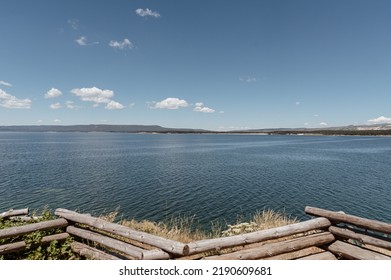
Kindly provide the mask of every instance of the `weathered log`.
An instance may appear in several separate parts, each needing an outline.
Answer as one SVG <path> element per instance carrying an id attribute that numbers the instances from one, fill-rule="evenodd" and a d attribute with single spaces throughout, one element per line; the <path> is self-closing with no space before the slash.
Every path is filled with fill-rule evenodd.
<path id="1" fill-rule="evenodd" d="M 314 254 L 300 258 L 296 259 L 299 260 L 337 260 L 337 259 L 331 252 L 325 251 L 325 252 Z"/>
<path id="2" fill-rule="evenodd" d="M 26 234 L 36 231 L 43 230 L 47 230 L 51 229 L 64 227 L 68 225 L 68 223 L 66 219 L 61 218 L 59 219 L 47 221 L 31 224 L 3 229 L 0 230 L 0 239 Z"/>
<path id="3" fill-rule="evenodd" d="M 339 241 L 337 240 L 329 246 L 328 245 L 328 250 L 338 256 L 340 256 L 344 258 L 349 259 L 356 260 L 354 259 L 363 260 L 391 260 L 391 257 L 372 251 L 362 248 L 356 246 L 345 242 Z"/>
<path id="4" fill-rule="evenodd" d="M 69 234 L 77 236 L 81 238 L 96 242 L 102 245 L 118 251 L 126 254 L 137 259 L 142 259 L 142 254 L 144 250 L 140 248 L 124 242 L 110 237 L 105 236 L 101 234 L 90 231 L 72 226 L 68 226 L 66 230 Z"/>
<path id="5" fill-rule="evenodd" d="M 56 209 L 55 214 L 62 217 L 74 222 L 87 225 L 109 233 L 135 240 L 140 242 L 154 246 L 163 250 L 169 253 L 177 255 L 188 255 L 189 250 L 187 245 L 183 243 L 171 240 L 143 232 L 134 230 L 128 227 L 117 224 L 111 223 L 98 218 L 92 217 L 67 210 L 61 209 Z"/>
<path id="6" fill-rule="evenodd" d="M 0 220 L 1 218 L 5 219 L 10 217 L 24 215 L 28 215 L 29 211 L 29 208 L 25 208 L 23 209 L 19 209 L 17 210 L 11 209 L 5 212 L 1 213 L 0 214 Z"/>
<path id="7" fill-rule="evenodd" d="M 314 246 L 319 246 L 331 243 L 335 240 L 333 235 L 327 231 L 322 233 L 314 234 L 285 241 L 278 242 L 274 243 L 265 244 L 257 248 L 253 248 L 249 249 L 221 255 L 217 256 L 206 257 L 205 259 L 222 260 L 254 260 L 281 254 L 295 251 Z"/>
<path id="8" fill-rule="evenodd" d="M 145 250 L 143 253 L 142 259 L 145 260 L 167 260 L 171 258 L 171 256 L 166 252 L 160 249 L 154 249 L 150 250 Z"/>
<path id="9" fill-rule="evenodd" d="M 82 243 L 74 241 L 71 245 L 71 250 L 75 253 L 87 258 L 97 260 L 121 260 L 121 259 L 113 255 L 104 252 L 95 248 L 94 248 Z"/>
<path id="10" fill-rule="evenodd" d="M 372 245 L 390 250 L 391 250 L 391 242 L 390 242 L 376 238 L 363 234 L 357 233 L 351 230 L 337 227 L 335 226 L 331 226 L 330 228 L 329 226 L 329 231 L 335 235 L 346 239 L 354 239 L 360 242 L 368 245 Z"/>
<path id="11" fill-rule="evenodd" d="M 389 234 L 391 233 L 391 224 L 374 220 L 367 219 L 352 215 L 350 215 L 338 212 L 331 211 L 323 209 L 308 206 L 304 209 L 306 213 L 314 216 L 318 216 L 327 218 L 333 222 L 338 223 L 349 223 L 361 227 Z"/>
<path id="12" fill-rule="evenodd" d="M 323 252 L 325 251 L 315 246 L 311 246 L 313 247 L 310 247 L 292 252 L 275 255 L 276 256 L 262 258 L 262 260 L 293 260 Z"/>
<path id="13" fill-rule="evenodd" d="M 231 247 L 248 244 L 261 242 L 264 241 L 288 236 L 312 230 L 320 229 L 325 228 L 330 226 L 332 224 L 325 218 L 317 218 L 311 220 L 293 224 L 275 228 L 253 232 L 234 236 L 219 238 L 204 240 L 196 241 L 188 243 L 189 249 L 189 254 L 194 254 L 211 250 L 213 249 L 218 250 Z"/>
<path id="14" fill-rule="evenodd" d="M 16 252 L 21 251 L 26 249 L 27 244 L 23 241 L 18 241 L 20 242 L 16 242 L 3 245 L 0 245 L 0 255 Z M 56 240 L 61 241 L 66 239 L 70 236 L 69 235 L 68 233 L 59 233 L 61 234 L 56 234 L 42 237 L 40 244 L 44 245 Z"/>

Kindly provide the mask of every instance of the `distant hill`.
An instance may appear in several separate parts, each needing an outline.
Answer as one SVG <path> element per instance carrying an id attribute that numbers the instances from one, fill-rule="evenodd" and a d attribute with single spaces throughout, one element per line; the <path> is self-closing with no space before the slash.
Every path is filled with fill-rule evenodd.
<path id="1" fill-rule="evenodd" d="M 232 131 L 229 133 L 252 133 L 275 134 L 279 134 L 284 135 L 288 134 L 301 135 L 315 134 L 320 135 L 391 135 L 391 124 L 377 124 L 373 125 L 354 125 L 335 127 L 313 128 L 282 128 L 260 129 L 244 130 L 236 131 Z"/>
<path id="2" fill-rule="evenodd" d="M 198 133 L 207 132 L 206 130 L 194 129 L 171 128 L 167 128 L 156 125 L 96 125 L 92 124 L 90 125 L 48 125 L 14 126 L 0 126 L 0 131 L 19 132 L 111 132 L 134 133 L 154 133 L 152 132 L 161 133 Z"/>
<path id="3" fill-rule="evenodd" d="M 0 126 L 0 131 L 17 132 L 107 132 L 130 133 L 192 133 L 196 134 L 205 133 L 210 133 L 227 134 L 231 133 L 248 134 L 275 134 L 284 135 L 288 134 L 299 135 L 306 135 L 310 134 L 323 135 L 391 135 L 391 124 L 361 125 L 353 125 L 337 127 L 317 128 L 277 128 L 259 129 L 243 130 L 223 131 L 225 132 L 199 129 L 177 128 L 167 128 L 156 125 L 104 125 L 100 124 L 98 125 L 93 124 L 89 125 L 44 125 L 10 126 Z"/>

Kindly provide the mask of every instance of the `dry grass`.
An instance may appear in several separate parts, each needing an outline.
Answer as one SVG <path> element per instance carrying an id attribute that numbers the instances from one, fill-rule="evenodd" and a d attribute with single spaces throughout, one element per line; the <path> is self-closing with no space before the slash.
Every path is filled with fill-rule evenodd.
<path id="1" fill-rule="evenodd" d="M 284 213 L 278 212 L 271 210 L 264 210 L 262 211 L 258 211 L 252 215 L 250 221 L 243 222 L 238 219 L 237 223 L 234 225 L 227 225 L 225 230 L 223 230 L 225 227 L 218 223 L 212 224 L 209 231 L 203 230 L 198 226 L 194 217 L 175 217 L 166 222 L 155 222 L 146 220 L 138 221 L 134 219 L 130 220 L 123 220 L 119 223 L 133 229 L 145 232 L 170 239 L 186 243 L 197 240 L 207 239 L 240 234 L 260 230 L 272 228 L 294 223 L 298 222 Z M 115 221 L 118 211 L 101 216 L 101 218 L 110 221 Z"/>

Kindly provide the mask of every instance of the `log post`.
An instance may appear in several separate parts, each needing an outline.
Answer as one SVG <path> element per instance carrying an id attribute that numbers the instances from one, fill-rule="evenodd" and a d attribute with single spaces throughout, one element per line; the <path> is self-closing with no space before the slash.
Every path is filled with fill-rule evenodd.
<path id="1" fill-rule="evenodd" d="M 0 239 L 5 238 L 26 234 L 36 231 L 43 230 L 47 230 L 51 229 L 64 227 L 68 225 L 68 223 L 66 219 L 61 218 L 59 219 L 47 221 L 31 224 L 3 229 L 0 230 Z"/>
<path id="2" fill-rule="evenodd" d="M 150 234 L 143 232 L 134 230 L 128 227 L 117 224 L 111 223 L 98 218 L 93 217 L 82 214 L 64 209 L 56 209 L 55 214 L 73 222 L 87 225 L 100 230 L 116 235 L 131 239 L 143 243 L 154 246 L 163 250 L 169 253 L 182 256 L 188 254 L 189 250 L 188 246 L 186 244 Z"/>

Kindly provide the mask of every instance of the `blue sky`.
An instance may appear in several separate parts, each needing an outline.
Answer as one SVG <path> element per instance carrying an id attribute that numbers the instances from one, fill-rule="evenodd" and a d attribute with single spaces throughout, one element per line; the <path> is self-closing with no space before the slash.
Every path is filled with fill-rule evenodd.
<path id="1" fill-rule="evenodd" d="M 0 5 L 0 125 L 89 124 L 154 124 L 170 127 L 202 128 L 220 130 L 248 128 L 295 127 L 314 127 L 391 122 L 391 1 L 331 0 L 326 1 L 254 0 L 239 1 L 215 0 L 115 1 L 35 0 L 2 0 Z"/>

